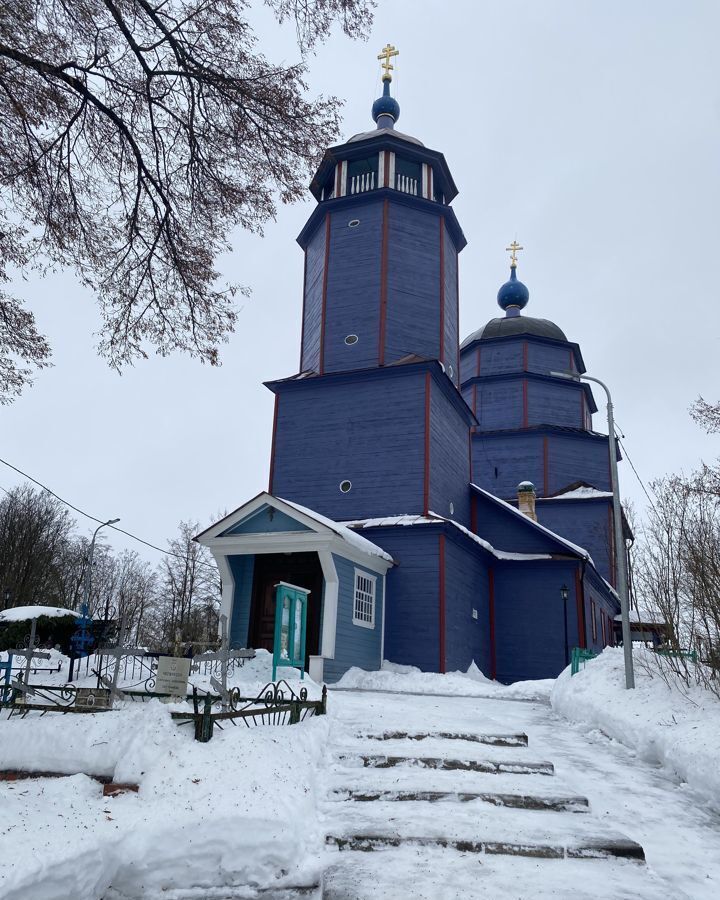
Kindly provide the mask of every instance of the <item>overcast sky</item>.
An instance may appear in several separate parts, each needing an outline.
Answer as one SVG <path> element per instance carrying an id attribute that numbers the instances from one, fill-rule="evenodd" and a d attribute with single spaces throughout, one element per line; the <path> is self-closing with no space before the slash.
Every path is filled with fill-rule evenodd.
<path id="1" fill-rule="evenodd" d="M 628 450 L 644 481 L 718 456 L 720 440 L 703 435 L 686 412 L 699 393 L 718 400 L 720 344 L 717 258 L 720 241 L 720 76 L 717 48 L 720 6 L 715 0 L 605 0 L 463 0 L 380 0 L 370 43 L 354 42 L 336 33 L 311 61 L 310 89 L 344 98 L 344 137 L 373 127 L 369 108 L 382 87 L 377 53 L 388 40 L 399 48 L 393 91 L 402 106 L 398 128 L 444 153 L 460 192 L 453 205 L 469 243 L 460 257 L 461 334 L 465 335 L 499 313 L 494 296 L 509 272 L 505 246 L 515 237 L 524 245 L 518 274 L 530 289 L 529 315 L 552 319 L 581 347 L 589 373 L 609 383 Z M 237 232 L 222 271 L 253 289 L 217 370 L 182 357 L 152 358 L 117 376 L 93 352 L 100 320 L 92 298 L 68 273 L 17 285 L 54 348 L 54 365 L 11 407 L 0 407 L 0 454 L 98 518 L 122 517 L 121 526 L 163 546 L 183 518 L 207 523 L 217 512 L 237 506 L 267 486 L 273 398 L 260 382 L 294 374 L 298 368 L 303 261 L 295 238 L 316 204 L 308 191 L 306 202 L 282 208 L 262 239 Z M 273 61 L 296 61 L 292 29 L 280 29 L 260 10 L 257 22 L 263 52 Z M 642 490 L 626 462 L 621 465 L 621 492 L 642 507 Z M 134 547 L 154 562 L 160 556 L 113 532 L 108 539 L 115 548 Z M 0 486 L 7 490 L 23 480 L 0 465 Z M 595 416 L 594 428 L 605 431 L 604 412 Z M 78 526 L 89 533 L 93 526 L 79 517 Z"/>

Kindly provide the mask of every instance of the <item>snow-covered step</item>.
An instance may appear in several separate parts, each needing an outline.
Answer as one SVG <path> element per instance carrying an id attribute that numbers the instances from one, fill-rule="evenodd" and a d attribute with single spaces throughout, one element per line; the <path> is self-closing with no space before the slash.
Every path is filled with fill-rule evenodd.
<path id="1" fill-rule="evenodd" d="M 579 858 L 615 856 L 635 860 L 644 860 L 643 850 L 638 844 L 591 816 L 558 811 L 521 809 L 490 805 L 477 800 L 448 805 L 443 816 L 437 804 L 427 801 L 396 803 L 379 800 L 372 803 L 352 803 L 352 816 L 348 815 L 347 804 L 325 803 L 327 841 L 341 849 L 369 850 L 409 843 L 421 846 L 441 846 L 477 853 L 539 856 L 545 858 Z"/>
<path id="2" fill-rule="evenodd" d="M 421 757 L 360 754 L 339 754 L 337 758 L 341 764 L 360 764 L 365 767 L 374 768 L 389 768 L 399 766 L 413 766 L 429 769 L 484 772 L 489 774 L 503 773 L 553 775 L 555 770 L 551 762 L 516 762 L 511 760 L 473 759 L 455 759 L 440 757 Z"/>
<path id="3" fill-rule="evenodd" d="M 340 740 L 333 747 L 334 752 L 341 754 L 361 753 L 368 755 L 439 757 L 461 758 L 490 760 L 503 763 L 508 760 L 523 760 L 537 758 L 537 754 L 522 743 L 508 746 L 466 741 L 461 739 L 445 739 L 434 736 L 429 736 L 421 741 L 394 738 L 380 739 L 369 736 L 361 740 Z"/>
<path id="4" fill-rule="evenodd" d="M 477 800 L 497 806 L 536 810 L 548 810 L 568 812 L 586 812 L 589 806 L 587 798 L 573 795 L 566 796 L 556 795 L 547 796 L 518 793 L 478 792 L 418 790 L 346 789 L 341 788 L 332 792 L 329 799 L 337 801 L 372 802 L 380 801 L 393 802 L 409 802 L 414 801 L 466 803 Z"/>
<path id="5" fill-rule="evenodd" d="M 381 733 L 359 734 L 357 738 L 377 741 L 402 740 L 423 741 L 440 739 L 444 740 L 463 741 L 503 747 L 522 747 L 528 745 L 528 737 L 525 733 L 509 734 L 482 734 L 451 732 L 422 732 L 386 731 Z"/>

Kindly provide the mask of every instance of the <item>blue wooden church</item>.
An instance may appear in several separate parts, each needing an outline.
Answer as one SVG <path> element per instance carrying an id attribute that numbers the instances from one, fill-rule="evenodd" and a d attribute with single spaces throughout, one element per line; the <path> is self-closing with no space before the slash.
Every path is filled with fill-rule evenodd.
<path id="1" fill-rule="evenodd" d="M 281 581 L 309 589 L 306 667 L 315 680 L 335 681 L 352 665 L 374 670 L 386 659 L 437 672 L 464 670 L 474 661 L 486 675 L 504 682 L 554 676 L 566 666 L 572 646 L 598 649 L 612 641 L 612 622 L 619 609 L 615 581 L 608 439 L 591 428 L 596 405 L 588 385 L 550 373 L 586 371 L 579 346 L 551 321 L 524 315 L 530 292 L 517 277 L 517 243 L 512 245 L 510 276 L 496 297 L 502 312 L 460 343 L 458 328 L 458 256 L 467 243 L 451 205 L 458 191 L 443 155 L 396 129 L 400 107 L 390 93 L 392 48 L 386 48 L 382 95 L 372 107 L 376 127 L 328 150 L 309 188 L 318 203 L 298 238 L 305 255 L 300 372 L 265 384 L 276 397 L 268 488 L 196 538 L 213 552 L 222 577 L 224 607 L 236 645 L 273 650 L 276 585 Z"/>

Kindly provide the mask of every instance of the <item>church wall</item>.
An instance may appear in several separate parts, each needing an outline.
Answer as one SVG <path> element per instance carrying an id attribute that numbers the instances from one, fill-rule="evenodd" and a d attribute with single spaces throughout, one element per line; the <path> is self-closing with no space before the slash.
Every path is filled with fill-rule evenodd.
<path id="1" fill-rule="evenodd" d="M 583 481 L 602 491 L 610 491 L 610 471 L 608 445 L 606 440 L 588 439 L 578 435 L 564 434 L 549 434 L 548 439 L 548 476 L 549 480 L 547 493 L 551 495 L 578 481 Z"/>
<path id="2" fill-rule="evenodd" d="M 445 542 L 445 588 L 446 626 L 445 645 L 446 671 L 466 670 L 473 661 L 485 674 L 489 674 L 490 662 L 489 582 L 489 560 L 484 552 L 466 540 L 456 541 L 448 537 Z M 477 610 L 477 618 L 473 618 L 473 610 Z"/>
<path id="3" fill-rule="evenodd" d="M 595 500 L 551 500 L 538 502 L 536 508 L 537 515 L 540 523 L 588 551 L 600 573 L 606 579 L 611 581 L 613 576 L 611 569 L 611 553 L 612 503 L 608 498 Z"/>
<path id="4" fill-rule="evenodd" d="M 324 225 L 317 229 L 306 250 L 303 316 L 301 371 L 320 371 L 320 335 L 322 315 L 322 304 L 325 258 L 325 229 Z"/>
<path id="5" fill-rule="evenodd" d="M 237 555 L 228 557 L 229 564 L 234 581 L 233 607 L 229 625 L 229 634 L 231 645 L 246 648 L 248 644 L 248 634 L 253 583 L 254 563 L 255 555 Z"/>
<path id="6" fill-rule="evenodd" d="M 528 519 L 515 511 L 503 507 L 475 492 L 477 532 L 478 536 L 490 542 L 496 549 L 510 552 L 531 553 L 554 553 L 563 552 L 563 546 L 550 536 L 545 534 Z"/>
<path id="7" fill-rule="evenodd" d="M 460 383 L 459 363 L 458 300 L 458 255 L 453 241 L 443 220 L 443 234 L 444 302 L 445 306 L 444 321 L 444 350 L 442 359 L 448 375 L 458 388 Z"/>
<path id="8" fill-rule="evenodd" d="M 482 430 L 496 430 L 520 428 L 524 426 L 523 415 L 523 383 L 520 379 L 503 380 L 482 382 L 477 383 L 474 396 L 475 404 L 474 411 Z"/>
<path id="9" fill-rule="evenodd" d="M 330 216 L 330 243 L 324 339 L 324 373 L 370 367 L 378 364 L 378 355 L 380 324 L 381 265 L 383 229 L 383 202 L 358 203 L 350 209 L 341 209 Z M 347 345 L 344 340 L 351 333 L 360 338 L 355 344 Z M 351 221 L 360 223 L 354 227 L 348 227 Z"/>
<path id="10" fill-rule="evenodd" d="M 580 567 L 579 563 L 559 561 L 525 562 L 521 564 L 498 563 L 495 568 L 495 635 L 497 680 L 506 683 L 529 679 L 555 678 L 565 666 L 564 611 L 560 590 L 564 584 L 571 590 L 567 603 L 569 650 L 578 645 L 577 585 L 576 574 Z"/>
<path id="11" fill-rule="evenodd" d="M 427 358 L 440 359 L 440 242 L 444 220 L 436 214 L 425 212 L 404 204 L 389 202 L 388 209 L 389 222 L 388 226 L 387 299 L 385 333 L 385 364 L 412 354 Z M 446 314 L 455 316 L 455 312 L 446 307 Z"/>
<path id="12" fill-rule="evenodd" d="M 324 679 L 330 683 L 337 681 L 352 665 L 371 670 L 379 669 L 381 662 L 382 628 L 383 618 L 383 577 L 336 554 L 332 554 L 339 580 L 337 616 L 335 658 L 324 660 Z M 356 568 L 376 578 L 375 624 L 373 629 L 353 624 L 354 588 Z"/>
<path id="13" fill-rule="evenodd" d="M 470 523 L 469 472 L 469 432 L 467 423 L 436 383 L 430 380 L 430 440 L 429 509 L 443 516 L 455 519 L 468 528 Z M 453 503 L 453 512 L 449 509 Z"/>
<path id="14" fill-rule="evenodd" d="M 385 613 L 385 659 L 398 663 L 417 666 L 425 671 L 438 671 L 440 622 L 439 617 L 439 539 L 442 529 L 427 525 L 418 525 L 363 530 L 362 534 L 392 555 L 397 565 L 388 571 L 386 588 L 388 601 Z"/>
<path id="15" fill-rule="evenodd" d="M 334 380 L 327 379 L 296 382 L 280 393 L 274 457 L 272 493 L 307 506 L 337 521 L 423 511 L 424 469 L 425 371 L 395 369 L 380 377 Z M 353 482 L 351 491 L 344 494 L 338 488 L 344 478 Z"/>
<path id="16" fill-rule="evenodd" d="M 529 480 L 534 484 L 539 495 L 543 493 L 544 478 L 543 435 L 536 433 L 518 433 L 488 437 L 475 433 L 472 440 L 473 466 L 473 482 L 502 499 L 513 499 L 517 497 L 517 486 L 520 481 Z"/>
<path id="17" fill-rule="evenodd" d="M 527 421 L 523 424 L 530 426 L 546 424 L 569 427 L 584 428 L 584 420 L 583 389 L 570 384 L 538 381 L 527 379 Z"/>
<path id="18" fill-rule="evenodd" d="M 574 355 L 571 348 L 560 346 L 555 346 L 528 341 L 527 360 L 527 371 L 544 375 L 548 375 L 553 371 L 567 371 L 574 367 Z"/>
<path id="19" fill-rule="evenodd" d="M 477 374 L 484 376 L 488 375 L 503 374 L 522 371 L 524 366 L 524 340 L 512 341 L 512 342 L 480 344 L 477 351 L 478 361 Z"/>
<path id="20" fill-rule="evenodd" d="M 311 531 L 308 527 L 277 509 L 267 506 L 254 513 L 250 517 L 224 532 L 222 536 L 229 535 L 267 533 Z"/>

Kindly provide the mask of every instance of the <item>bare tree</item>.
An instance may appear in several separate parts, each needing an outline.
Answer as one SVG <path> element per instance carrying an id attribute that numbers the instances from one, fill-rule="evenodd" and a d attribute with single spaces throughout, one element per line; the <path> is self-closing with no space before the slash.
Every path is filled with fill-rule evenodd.
<path id="1" fill-rule="evenodd" d="M 260 51 L 248 19 L 249 0 L 16 0 L 0 5 L 0 278 L 7 281 L 9 264 L 24 269 L 32 259 L 71 267 L 98 298 L 104 322 L 99 350 L 115 368 L 146 355 L 149 345 L 162 355 L 178 349 L 217 365 L 219 346 L 235 326 L 237 316 L 232 297 L 238 286 L 218 284 L 217 256 L 229 249 L 228 233 L 237 226 L 257 232 L 275 212 L 276 196 L 286 203 L 301 197 L 308 168 L 338 135 L 339 102 L 334 97 L 307 99 L 305 54 L 338 22 L 349 37 L 365 36 L 370 26 L 373 0 L 264 0 L 280 21 L 295 19 L 301 61 L 291 65 L 272 64 Z M 13 296 L 0 292 L 0 398 L 19 393 L 34 368 L 48 363 L 49 348 L 30 315 Z"/>

